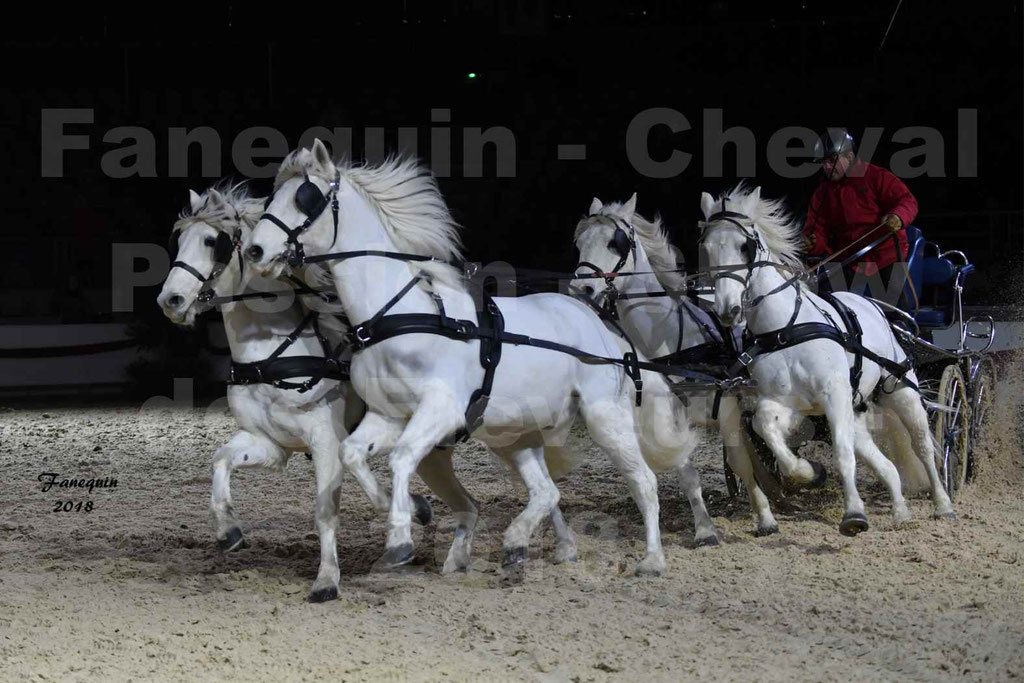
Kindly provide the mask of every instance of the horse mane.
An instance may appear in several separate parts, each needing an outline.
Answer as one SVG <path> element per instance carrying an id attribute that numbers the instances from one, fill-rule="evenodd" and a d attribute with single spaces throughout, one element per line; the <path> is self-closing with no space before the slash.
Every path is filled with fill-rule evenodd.
<path id="1" fill-rule="evenodd" d="M 455 288 L 464 289 L 461 273 L 447 263 L 462 260 L 462 246 L 458 225 L 452 217 L 433 175 L 413 157 L 390 156 L 382 162 L 375 165 L 368 163 L 356 164 L 346 160 L 335 163 L 335 168 L 370 205 L 374 209 L 398 251 L 431 256 L 441 261 L 420 263 L 416 266 Z M 309 171 L 313 162 L 308 154 L 302 155 L 299 150 L 289 154 L 282 163 L 275 179 L 275 190 L 286 181 Z"/>
<path id="2" fill-rule="evenodd" d="M 668 290 L 684 290 L 686 283 L 684 273 L 678 271 L 680 267 L 676 248 L 670 243 L 667 231 L 664 227 L 661 216 L 656 214 L 653 220 L 649 220 L 638 213 L 634 213 L 631 223 L 649 261 L 657 279 Z M 602 206 L 598 213 L 583 218 L 578 224 L 573 237 L 574 242 L 587 229 L 608 216 L 613 216 L 625 220 L 621 213 L 622 202 L 611 202 Z"/>
<path id="3" fill-rule="evenodd" d="M 795 269 L 802 269 L 804 266 L 802 258 L 804 247 L 801 222 L 790 213 L 784 198 L 774 199 L 761 198 L 755 205 L 751 206 L 751 196 L 754 190 L 747 184 L 741 181 L 738 185 L 720 196 L 720 202 L 724 197 L 729 203 L 743 208 L 743 212 L 753 220 L 757 231 L 771 253 L 780 263 Z"/>
<path id="4" fill-rule="evenodd" d="M 222 179 L 201 194 L 202 206 L 194 212 L 190 204 L 182 210 L 172 229 L 184 229 L 197 222 L 203 222 L 220 231 L 233 234 L 240 219 L 250 228 L 254 226 L 263 210 L 263 199 L 250 196 L 248 180 L 234 183 L 229 179 Z M 209 200 L 214 190 L 221 194 L 225 201 L 223 205 L 211 206 Z"/>

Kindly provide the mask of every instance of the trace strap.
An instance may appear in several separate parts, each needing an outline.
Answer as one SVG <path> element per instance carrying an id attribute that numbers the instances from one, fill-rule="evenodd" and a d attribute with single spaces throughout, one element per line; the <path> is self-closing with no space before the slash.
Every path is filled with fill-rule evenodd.
<path id="1" fill-rule="evenodd" d="M 457 439 L 466 438 L 471 431 L 479 426 L 490 395 L 494 372 L 500 360 L 500 345 L 507 344 L 530 346 L 564 353 L 589 364 L 612 364 L 621 366 L 636 388 L 638 401 L 642 393 L 641 369 L 685 377 L 687 382 L 700 389 L 719 389 L 722 383 L 712 376 L 694 372 L 686 368 L 667 366 L 640 360 L 635 352 L 626 352 L 622 358 L 598 356 L 561 343 L 509 332 L 504 327 L 504 320 L 496 303 L 486 295 L 484 309 L 478 313 L 478 322 L 453 318 L 446 314 L 441 297 L 435 293 L 431 294 L 439 313 L 412 313 L 388 314 L 389 310 L 416 285 L 428 276 L 420 271 L 410 282 L 370 319 L 354 327 L 349 334 L 349 340 L 355 352 L 394 337 L 407 334 L 433 334 L 459 341 L 481 340 L 480 360 L 485 372 L 483 384 L 472 396 L 466 411 L 467 427 L 458 434 Z"/>

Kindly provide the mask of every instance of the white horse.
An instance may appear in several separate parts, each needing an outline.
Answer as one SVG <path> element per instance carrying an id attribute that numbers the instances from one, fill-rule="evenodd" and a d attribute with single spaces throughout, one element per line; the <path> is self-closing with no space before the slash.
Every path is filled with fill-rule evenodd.
<path id="1" fill-rule="evenodd" d="M 279 276 L 301 249 L 307 255 L 359 251 L 330 261 L 341 302 L 356 325 L 356 336 L 374 341 L 378 314 L 426 314 L 476 323 L 478 309 L 458 271 L 446 264 L 459 256 L 457 231 L 433 178 L 413 162 L 392 160 L 376 167 L 335 165 L 320 140 L 310 150 L 298 150 L 285 159 L 279 171 L 267 216 L 255 227 L 246 256 L 263 275 Z M 643 408 L 634 408 L 634 385 L 618 365 L 586 363 L 571 355 L 525 344 L 503 344 L 477 437 L 518 470 L 529 491 L 529 503 L 505 532 L 505 565 L 513 565 L 526 559 L 529 537 L 549 513 L 558 527 L 558 493 L 546 463 L 557 458 L 577 411 L 581 411 L 592 438 L 619 467 L 644 518 L 647 551 L 636 573 L 660 576 L 666 567 L 658 522 L 659 508 L 655 477 L 648 462 L 660 470 L 684 464 L 695 442 L 680 406 L 662 377 L 643 373 Z M 402 495 L 418 462 L 436 445 L 467 426 L 466 408 L 486 377 L 480 358 L 480 341 L 415 332 L 392 337 L 356 352 L 351 367 L 353 385 L 370 407 L 367 416 L 343 446 L 343 451 L 372 448 L 377 432 L 401 431 L 390 457 L 394 485 L 384 563 L 399 566 L 413 557 L 408 496 Z M 561 343 L 596 356 L 622 358 L 624 345 L 585 304 L 555 293 L 494 300 L 509 331 Z M 380 253 L 416 254 L 437 259 L 429 263 Z"/>
<path id="2" fill-rule="evenodd" d="M 677 256 L 658 217 L 651 222 L 636 212 L 636 193 L 625 203 L 613 202 L 606 204 L 594 197 L 586 217 L 578 222 L 573 238 L 579 252 L 577 275 L 605 274 L 613 293 L 615 310 L 623 330 L 647 358 L 662 358 L 704 346 L 712 357 L 722 346 L 723 341 L 711 321 L 701 319 L 703 312 L 686 299 L 684 274 L 680 270 Z M 721 396 L 717 420 L 713 418 L 714 392 L 686 392 L 690 405 L 687 413 L 692 422 L 706 426 L 716 425 L 725 445 L 729 465 L 745 484 L 757 522 L 756 535 L 763 536 L 779 532 L 767 498 L 755 480 L 751 458 L 752 450 L 742 425 L 738 396 L 725 394 Z M 598 306 L 607 306 L 609 293 L 599 280 L 592 277 L 574 281 L 575 285 Z M 698 508 L 692 496 L 701 496 L 698 480 L 689 490 L 690 501 L 696 516 Z M 618 278 L 618 272 L 630 273 Z"/>
<path id="3" fill-rule="evenodd" d="M 321 565 L 309 599 L 314 602 L 337 598 L 340 574 L 335 539 L 339 513 L 338 504 L 343 471 L 338 445 L 366 409 L 348 382 L 324 378 L 305 391 L 262 383 L 228 385 L 227 399 L 239 429 L 214 455 L 211 509 L 216 519 L 218 545 L 227 552 L 241 548 L 245 542 L 233 509 L 229 477 L 235 468 L 283 468 L 294 452 L 310 451 L 317 481 L 316 521 L 321 547 Z M 219 297 L 278 290 L 283 299 L 269 304 L 255 299 L 224 303 L 220 306 L 233 362 L 241 365 L 265 360 L 281 347 L 289 336 L 299 332 L 280 354 L 280 358 L 322 358 L 326 353 L 306 309 L 293 299 L 290 285 L 250 287 L 250 271 L 241 267 L 240 252 L 263 208 L 263 198 L 249 198 L 241 184 L 221 192 L 214 188 L 201 195 L 190 191 L 190 207 L 175 224 L 172 240 L 177 249 L 176 260 L 157 299 L 166 316 L 177 324 L 191 326 L 203 306 L 201 291 Z M 344 462 L 378 510 L 388 510 L 389 501 L 361 454 Z M 429 484 L 434 484 L 451 500 L 444 456 L 429 458 L 419 472 Z M 347 329 L 334 315 L 319 315 L 319 329 L 332 347 L 342 340 Z M 415 504 L 420 522 L 430 520 L 430 506 L 418 495 Z M 287 380 L 297 387 L 310 378 L 294 377 Z"/>
<path id="4" fill-rule="evenodd" d="M 845 511 L 839 531 L 852 536 L 869 527 L 855 481 L 855 452 L 885 483 L 893 497 L 893 516 L 899 522 L 910 518 L 901 490 L 898 470 L 878 449 L 870 435 L 865 400 L 883 383 L 876 395 L 879 408 L 894 413 L 910 435 L 915 453 L 928 475 L 936 518 L 955 518 L 952 505 L 935 468 L 933 440 L 922 400 L 915 389 L 895 377 L 893 371 L 866 357 L 855 392 L 850 383 L 854 356 L 832 339 L 816 339 L 756 356 L 748 367 L 759 388 L 753 426 L 772 450 L 784 475 L 790 476 L 800 464 L 786 443 L 786 437 L 802 415 L 826 415 L 831 429 L 834 454 L 845 494 Z M 761 200 L 759 187 L 751 191 L 740 185 L 718 201 L 705 192 L 700 199 L 705 220 L 700 245 L 710 271 L 715 274 L 715 311 L 727 325 L 745 323 L 750 334 L 772 336 L 796 323 L 833 323 L 846 332 L 841 316 L 831 305 L 799 284 L 785 285 L 793 271 L 802 267 L 799 257 L 802 241 L 800 225 L 789 217 L 781 200 Z M 878 307 L 863 297 L 841 292 L 835 296 L 855 314 L 863 331 L 862 346 L 882 358 L 901 364 L 907 358 Z M 917 377 L 911 369 L 904 377 L 917 386 Z"/>

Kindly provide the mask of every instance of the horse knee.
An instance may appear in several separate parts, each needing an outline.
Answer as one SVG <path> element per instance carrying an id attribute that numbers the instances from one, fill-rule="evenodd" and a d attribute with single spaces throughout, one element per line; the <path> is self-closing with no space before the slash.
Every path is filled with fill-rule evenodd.
<path id="1" fill-rule="evenodd" d="M 343 466 L 350 469 L 365 462 L 370 449 L 357 446 L 347 446 L 343 444 L 340 450 L 340 456 Z"/>

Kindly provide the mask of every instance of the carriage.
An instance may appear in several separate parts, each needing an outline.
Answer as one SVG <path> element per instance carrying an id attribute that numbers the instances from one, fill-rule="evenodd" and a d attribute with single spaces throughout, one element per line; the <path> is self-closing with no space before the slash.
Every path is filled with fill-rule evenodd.
<path id="1" fill-rule="evenodd" d="M 912 355 L 920 373 L 937 384 L 935 396 L 928 404 L 935 436 L 939 445 L 940 469 L 951 498 L 970 479 L 974 470 L 974 451 L 978 444 L 983 419 L 992 399 L 992 389 L 995 378 L 993 361 L 986 354 L 995 340 L 995 324 L 990 316 L 964 317 L 962 297 L 966 279 L 976 270 L 963 252 L 956 250 L 942 251 L 937 244 L 926 240 L 919 229 L 912 225 L 907 228 L 909 246 L 907 300 L 913 301 L 913 307 L 907 311 L 890 307 L 890 319 L 904 348 Z M 941 340 L 937 339 L 939 331 L 948 331 Z"/>

